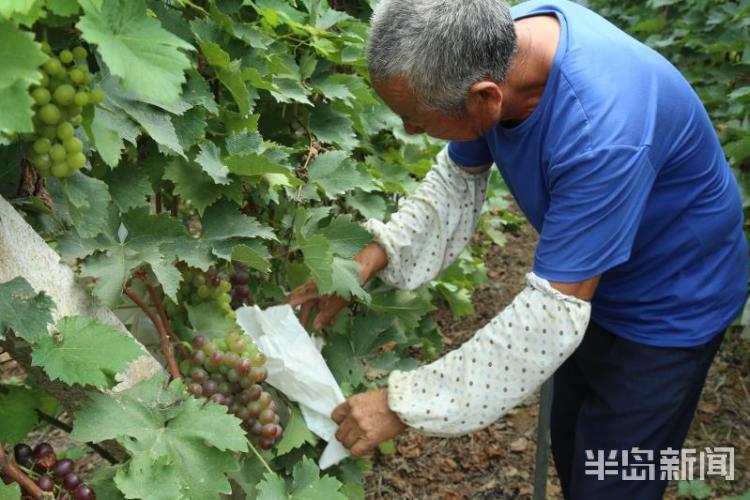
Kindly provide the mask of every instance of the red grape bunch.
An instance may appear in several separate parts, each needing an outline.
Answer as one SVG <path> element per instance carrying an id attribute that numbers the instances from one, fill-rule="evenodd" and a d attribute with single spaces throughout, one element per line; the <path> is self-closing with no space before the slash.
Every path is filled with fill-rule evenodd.
<path id="1" fill-rule="evenodd" d="M 270 393 L 266 392 L 261 385 L 267 378 L 266 359 L 249 338 L 232 331 L 222 339 L 211 341 L 201 335 L 192 338 L 192 358 L 181 361 L 180 368 L 183 374 L 191 379 L 187 389 L 189 393 L 197 397 L 204 397 L 228 407 L 231 413 L 243 421 L 244 426 L 255 438 L 262 449 L 270 449 L 283 433 L 275 402 Z"/>
<path id="2" fill-rule="evenodd" d="M 96 495 L 93 489 L 82 481 L 81 477 L 75 472 L 76 463 L 68 458 L 58 460 L 53 447 L 48 443 L 40 443 L 33 448 L 21 442 L 14 447 L 14 457 L 17 465 L 42 491 L 52 493 L 57 500 L 95 500 Z M 11 481 L 4 476 L 3 480 L 7 484 Z M 23 498 L 32 498 L 24 496 Z"/>
<path id="3" fill-rule="evenodd" d="M 86 164 L 86 157 L 83 151 L 83 143 L 76 135 L 76 130 L 82 123 L 82 112 L 84 107 L 91 104 L 97 104 L 103 100 L 103 94 L 100 88 L 90 89 L 91 77 L 86 59 L 87 51 L 80 46 L 53 54 L 46 41 L 41 48 L 50 56 L 41 67 L 42 79 L 39 85 L 31 88 L 31 96 L 34 101 L 34 133 L 25 136 L 31 144 L 32 153 L 29 158 L 40 174 L 61 177 L 71 176 Z"/>

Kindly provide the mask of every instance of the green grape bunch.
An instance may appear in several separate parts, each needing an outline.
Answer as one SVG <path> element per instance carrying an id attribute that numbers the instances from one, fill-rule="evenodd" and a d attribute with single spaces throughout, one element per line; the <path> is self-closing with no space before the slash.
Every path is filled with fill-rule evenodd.
<path id="1" fill-rule="evenodd" d="M 202 397 L 226 406 L 230 412 L 242 421 L 245 428 L 261 449 L 271 449 L 283 433 L 276 403 L 269 392 L 264 390 L 262 384 L 267 379 L 266 359 L 248 337 L 231 331 L 222 339 L 212 341 L 201 335 L 195 336 L 191 341 L 192 351 L 191 357 L 180 362 L 180 370 L 184 376 L 190 379 L 187 388 L 188 393 L 196 397 Z"/>
<path id="2" fill-rule="evenodd" d="M 54 55 L 48 44 L 44 42 L 41 49 L 50 56 L 41 66 L 42 78 L 40 84 L 31 88 L 30 93 L 34 103 L 34 132 L 26 137 L 31 145 L 30 161 L 39 173 L 45 176 L 66 177 L 71 176 L 86 164 L 86 157 L 83 150 L 83 142 L 76 135 L 76 131 L 82 124 L 82 112 L 84 107 L 100 103 L 103 99 L 103 92 L 98 88 L 91 89 L 90 85 L 92 79 L 87 62 L 87 50 L 79 45 L 71 50 L 64 49 Z"/>
<path id="3" fill-rule="evenodd" d="M 231 284 L 220 276 L 216 268 L 212 266 L 205 272 L 197 269 L 189 268 L 182 272 L 183 278 L 180 288 L 178 292 L 178 303 L 183 304 L 197 305 L 204 303 L 216 302 L 228 318 L 234 319 L 235 315 L 231 306 L 231 297 L 230 292 L 232 288 Z M 177 313 L 177 307 L 167 303 L 167 313 L 171 316 Z"/>

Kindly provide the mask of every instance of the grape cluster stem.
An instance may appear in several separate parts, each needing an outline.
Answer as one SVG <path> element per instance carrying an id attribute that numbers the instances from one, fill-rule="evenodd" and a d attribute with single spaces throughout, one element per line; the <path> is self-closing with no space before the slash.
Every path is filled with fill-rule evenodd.
<path id="1" fill-rule="evenodd" d="M 162 349 L 167 360 L 168 368 L 172 379 L 180 379 L 182 378 L 177 364 L 169 337 L 164 323 L 162 323 L 161 319 L 154 314 L 140 296 L 129 287 L 125 287 L 124 292 L 149 318 L 156 328 L 159 335 Z"/>
<path id="2" fill-rule="evenodd" d="M 45 494 L 27 475 L 22 472 L 8 456 L 5 452 L 4 446 L 0 442 L 0 470 L 15 482 L 20 485 L 25 492 L 36 500 L 45 498 Z"/>
<path id="3" fill-rule="evenodd" d="M 170 340 L 177 348 L 183 357 L 188 357 L 190 354 L 189 350 L 183 345 L 172 329 L 166 312 L 163 306 L 163 302 L 156 293 L 154 289 L 146 280 L 143 276 L 138 276 L 143 282 L 151 300 L 159 315 L 159 317 Z"/>

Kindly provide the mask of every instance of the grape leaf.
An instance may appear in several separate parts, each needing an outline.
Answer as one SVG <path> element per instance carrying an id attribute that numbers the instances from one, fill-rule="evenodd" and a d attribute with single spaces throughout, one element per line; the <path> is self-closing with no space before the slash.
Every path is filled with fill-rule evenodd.
<path id="1" fill-rule="evenodd" d="M 276 455 L 283 455 L 302 446 L 306 443 L 313 445 L 317 443 L 318 439 L 308 428 L 300 412 L 297 408 L 292 408 L 290 417 L 284 429 L 284 433 L 282 439 L 276 446 Z"/>
<path id="2" fill-rule="evenodd" d="M 172 121 L 180 144 L 183 150 L 187 151 L 194 145 L 204 136 L 207 125 L 205 108 L 197 106 L 182 115 L 172 117 Z"/>
<path id="3" fill-rule="evenodd" d="M 328 75 L 324 78 L 314 80 L 312 83 L 314 90 L 331 100 L 341 100 L 346 103 L 351 105 L 355 97 L 350 90 L 351 79 L 357 78 L 353 75 L 341 74 L 334 74 Z"/>
<path id="4" fill-rule="evenodd" d="M 75 384 L 90 385 L 101 388 L 112 386 L 114 374 L 124 371 L 130 363 L 144 353 L 134 339 L 112 326 L 92 319 L 76 316 L 68 316 L 59 320 L 56 326 L 57 333 L 52 336 L 44 336 L 39 340 L 32 353 L 33 365 L 42 367 L 52 380 L 60 380 L 69 385 Z"/>
<path id="5" fill-rule="evenodd" d="M 213 180 L 197 163 L 183 161 L 175 159 L 168 164 L 165 169 L 164 178 L 170 180 L 175 183 L 175 193 L 190 201 L 201 216 L 206 208 L 224 195 L 238 202 L 242 199 L 242 186 L 240 182 L 234 182 L 228 186 L 218 185 Z"/>
<path id="6" fill-rule="evenodd" d="M 25 386 L 0 385 L 0 421 L 4 423 L 0 428 L 0 442 L 12 445 L 22 441 L 29 432 L 35 427 L 38 422 L 36 411 L 41 405 L 37 395 Z"/>
<path id="7" fill-rule="evenodd" d="M 302 461 L 296 464 L 293 470 L 293 478 L 292 483 L 289 487 L 280 477 L 274 474 L 266 473 L 263 480 L 258 486 L 259 494 L 256 500 L 277 500 L 282 498 L 290 500 L 348 500 L 339 490 L 343 484 L 334 478 L 327 476 L 320 477 L 320 471 L 313 461 L 306 457 Z"/>
<path id="8" fill-rule="evenodd" d="M 118 165 L 122 151 L 125 148 L 124 139 L 134 145 L 137 138 L 140 134 L 138 127 L 123 113 L 116 113 L 102 106 L 97 106 L 94 110 L 94 117 L 90 127 L 87 131 L 97 151 L 106 164 L 113 168 Z"/>
<path id="9" fill-rule="evenodd" d="M 370 296 L 360 285 L 361 279 L 358 265 L 355 261 L 334 256 L 332 266 L 331 283 L 330 288 L 322 287 L 321 292 L 325 294 L 334 293 L 344 298 L 349 298 L 353 295 L 366 302 L 369 302 Z"/>
<path id="10" fill-rule="evenodd" d="M 47 8 L 55 14 L 59 16 L 65 17 L 74 15 L 79 12 L 79 6 L 77 0 L 47 0 Z"/>
<path id="11" fill-rule="evenodd" d="M 123 166 L 108 173 L 104 179 L 108 186 L 113 200 L 121 212 L 126 212 L 134 208 L 149 206 L 148 196 L 153 196 L 153 190 L 146 171 L 137 164 Z"/>
<path id="12" fill-rule="evenodd" d="M 109 192 L 107 184 L 100 180 L 87 176 L 78 171 L 74 176 L 60 180 L 66 200 L 68 213 L 79 235 L 83 238 L 92 238 L 104 232 L 108 226 L 108 219 L 102 216 L 112 201 Z"/>
<path id="13" fill-rule="evenodd" d="M 5 87 L 0 87 L 0 100 L 3 104 L 3 111 L 0 115 L 0 129 L 18 132 L 33 132 L 32 111 L 32 107 L 33 101 L 27 90 L 27 83 L 19 80 Z"/>
<path id="14" fill-rule="evenodd" d="M 41 76 L 38 68 L 48 57 L 41 50 L 39 44 L 34 41 L 32 33 L 20 30 L 8 21 L 0 19 L 0 66 L 4 69 L 0 74 L 0 89 L 22 81 L 25 89 L 26 84 L 38 82 Z M 7 8 L 13 9 L 12 4 L 10 6 L 3 1 L 0 5 L 0 12 L 4 17 L 8 17 Z"/>
<path id="15" fill-rule="evenodd" d="M 352 257 L 368 244 L 372 240 L 372 236 L 360 224 L 353 222 L 350 215 L 344 215 L 335 218 L 329 225 L 321 230 L 321 234 L 328 239 L 334 254 L 344 257 Z"/>
<path id="16" fill-rule="evenodd" d="M 17 277 L 0 285 L 0 339 L 4 338 L 5 330 L 11 330 L 18 336 L 30 342 L 34 342 L 47 335 L 47 325 L 54 320 L 51 312 L 55 305 L 51 298 L 43 292 L 36 293 L 29 283 L 22 277 Z"/>
<path id="17" fill-rule="evenodd" d="M 311 114 L 310 121 L 310 128 L 319 140 L 324 143 L 334 144 L 346 150 L 350 150 L 357 146 L 358 142 L 353 129 L 353 123 L 350 117 L 343 113 L 334 109 L 326 103 L 316 105 L 315 112 Z"/>
<path id="18" fill-rule="evenodd" d="M 364 172 L 359 170 L 344 151 L 330 151 L 319 155 L 308 165 L 308 181 L 317 185 L 331 198 L 356 188 L 369 185 L 371 178 Z"/>
<path id="19" fill-rule="evenodd" d="M 194 305 L 184 304 L 187 310 L 190 323 L 196 331 L 211 338 L 223 338 L 227 332 L 237 328 L 237 326 L 234 320 L 227 318 L 225 311 L 215 302 L 207 302 Z"/>
<path id="20" fill-rule="evenodd" d="M 347 206 L 358 211 L 364 218 L 373 218 L 379 220 L 383 220 L 386 214 L 387 208 L 386 202 L 382 195 L 374 193 L 367 193 L 357 189 L 354 193 L 347 196 L 346 201 Z"/>
<path id="21" fill-rule="evenodd" d="M 263 272 L 270 272 L 270 261 L 254 248 L 245 244 L 241 244 L 233 247 L 230 260 L 243 262 L 253 268 Z"/>
<path id="22" fill-rule="evenodd" d="M 196 156 L 195 160 L 214 181 L 217 184 L 229 184 L 230 180 L 228 177 L 229 171 L 227 167 L 221 159 L 221 152 L 217 146 L 209 141 L 200 145 L 200 153 Z"/>
<path id="23" fill-rule="evenodd" d="M 393 315 L 401 326 L 404 331 L 411 331 L 417 327 L 421 318 L 426 314 L 435 309 L 431 302 L 429 293 L 425 287 L 411 291 L 405 290 L 391 291 L 372 294 L 371 308 L 374 312 L 378 312 Z"/>
<path id="24" fill-rule="evenodd" d="M 243 237 L 248 238 L 260 238 L 270 240 L 278 240 L 272 228 L 262 224 L 254 217 L 242 214 L 236 204 L 225 201 L 220 201 L 209 207 L 202 218 L 204 228 L 202 236 L 205 240 L 216 241 Z"/>
<path id="25" fill-rule="evenodd" d="M 131 460 L 116 473 L 115 482 L 126 497 L 160 500 L 217 498 L 222 493 L 227 494 L 232 490 L 225 474 L 238 469 L 238 461 L 234 455 L 235 451 L 247 451 L 246 437 L 238 419 L 226 413 L 226 408 L 214 403 L 201 401 L 185 395 L 183 385 L 174 381 L 166 391 L 162 387 L 165 375 L 157 375 L 152 379 L 115 395 L 94 394 L 90 403 L 78 412 L 71 439 L 98 442 L 107 439 L 116 439 L 131 454 Z"/>
<path id="26" fill-rule="evenodd" d="M 333 287 L 332 276 L 333 256 L 330 250 L 330 245 L 324 236 L 317 234 L 306 240 L 299 242 L 299 246 L 304 255 L 304 263 L 309 269 L 320 289 L 325 290 L 329 290 Z"/>
<path id="27" fill-rule="evenodd" d="M 149 264 L 159 278 L 166 278 L 165 290 L 171 298 L 175 299 L 176 286 L 180 278 L 176 270 L 167 270 L 172 264 L 171 257 L 164 248 L 168 245 L 176 245 L 181 242 L 191 241 L 181 223 L 165 214 L 150 215 L 146 208 L 132 210 L 123 215 L 115 234 L 106 233 L 106 242 L 99 245 L 100 252 L 87 258 L 82 264 L 81 275 L 95 278 L 94 293 L 104 305 L 114 306 L 121 297 L 123 286 L 130 276 L 133 269 L 143 264 Z M 116 233 L 125 232 L 124 238 Z"/>
<path id="28" fill-rule="evenodd" d="M 162 28 L 158 20 L 148 15 L 144 0 L 122 0 L 102 2 L 99 6 L 92 0 L 80 0 L 85 14 L 77 25 L 81 31 L 85 40 L 96 45 L 104 61 L 112 73 L 120 77 L 126 89 L 147 97 L 168 103 L 176 101 L 180 93 L 182 84 L 185 80 L 184 72 L 191 64 L 182 50 L 194 50 L 190 44 Z"/>
<path id="29" fill-rule="evenodd" d="M 17 483 L 12 483 L 8 485 L 0 482 L 0 500 L 16 500 L 23 497 L 20 487 Z"/>

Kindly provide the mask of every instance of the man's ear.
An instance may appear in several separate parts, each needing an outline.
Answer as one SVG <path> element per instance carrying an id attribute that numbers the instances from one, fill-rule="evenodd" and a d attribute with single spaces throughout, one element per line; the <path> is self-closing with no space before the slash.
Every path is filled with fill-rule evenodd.
<path id="1" fill-rule="evenodd" d="M 466 102 L 466 107 L 468 114 L 474 116 L 482 118 L 482 121 L 490 120 L 494 123 L 500 120 L 503 98 L 503 93 L 498 84 L 490 80 L 479 80 L 470 86 Z"/>

